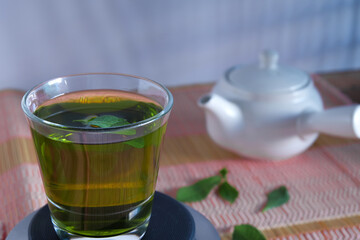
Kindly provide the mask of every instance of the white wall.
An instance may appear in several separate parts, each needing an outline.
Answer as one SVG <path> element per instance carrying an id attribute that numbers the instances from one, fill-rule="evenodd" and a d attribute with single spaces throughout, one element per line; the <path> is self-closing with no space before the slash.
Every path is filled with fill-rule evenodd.
<path id="1" fill-rule="evenodd" d="M 360 0 L 264 0 L 260 1 L 242 0 L 50 0 L 1 0 L 0 5 L 0 88 L 19 88 L 25 90 L 44 80 L 69 74 L 88 72 L 121 72 L 149 77 L 170 86 L 213 81 L 219 78 L 226 69 L 232 65 L 254 63 L 259 52 L 265 48 L 271 48 L 279 51 L 281 62 L 294 65 L 309 72 L 314 72 L 360 68 Z"/>

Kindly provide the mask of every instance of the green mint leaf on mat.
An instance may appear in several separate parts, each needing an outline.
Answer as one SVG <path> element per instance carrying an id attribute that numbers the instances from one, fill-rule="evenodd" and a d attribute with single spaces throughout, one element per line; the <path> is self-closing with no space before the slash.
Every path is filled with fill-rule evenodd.
<path id="1" fill-rule="evenodd" d="M 180 188 L 177 192 L 176 199 L 183 202 L 191 202 L 200 201 L 206 198 L 212 189 L 216 186 L 221 182 L 222 178 L 222 177 L 218 175 L 203 179 L 199 181 L 192 185 Z"/>
<path id="2" fill-rule="evenodd" d="M 247 224 L 241 224 L 243 225 L 239 225 L 235 226 L 234 231 L 232 236 L 232 240 L 266 240 L 265 236 L 263 235 L 261 231 L 260 231 L 255 227 L 251 225 Z"/>
<path id="3" fill-rule="evenodd" d="M 278 207 L 288 202 L 290 198 L 287 188 L 285 186 L 281 186 L 276 189 L 269 193 L 268 192 L 267 198 L 267 202 L 265 206 L 262 211 L 263 212 L 264 212 L 270 209 Z"/>
<path id="4" fill-rule="evenodd" d="M 220 175 L 224 178 L 226 178 L 226 176 L 228 172 L 229 171 L 225 168 L 224 168 L 219 171 Z"/>
<path id="5" fill-rule="evenodd" d="M 231 203 L 233 203 L 236 199 L 238 197 L 239 193 L 236 188 L 232 186 L 226 181 L 224 181 L 224 182 L 220 184 L 218 191 L 219 195 L 224 199 L 230 202 Z"/>
<path id="6" fill-rule="evenodd" d="M 200 201 L 206 198 L 207 196 L 214 187 L 218 186 L 218 193 L 223 199 L 232 203 L 235 201 L 239 194 L 236 188 L 229 184 L 226 179 L 228 171 L 225 167 L 219 171 L 219 175 L 217 175 L 207 178 L 201 180 L 190 186 L 180 188 L 177 192 L 176 199 L 180 201 L 187 202 L 191 202 Z"/>

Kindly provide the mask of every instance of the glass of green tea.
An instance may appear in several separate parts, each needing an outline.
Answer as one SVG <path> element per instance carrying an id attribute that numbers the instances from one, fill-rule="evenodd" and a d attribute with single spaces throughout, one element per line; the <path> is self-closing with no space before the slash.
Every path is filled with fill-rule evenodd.
<path id="1" fill-rule="evenodd" d="M 150 219 L 155 188 L 158 172 L 160 150 L 168 119 L 173 103 L 173 96 L 163 85 L 145 78 L 122 74 L 95 73 L 74 75 L 53 79 L 36 86 L 25 94 L 22 101 L 22 107 L 27 117 L 36 149 L 43 182 L 54 228 L 60 239 L 141 239 L 145 233 Z"/>

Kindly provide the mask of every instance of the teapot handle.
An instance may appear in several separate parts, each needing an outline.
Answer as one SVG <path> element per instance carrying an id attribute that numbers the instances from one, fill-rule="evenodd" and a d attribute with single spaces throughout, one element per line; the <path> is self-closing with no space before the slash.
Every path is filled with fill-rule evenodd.
<path id="1" fill-rule="evenodd" d="M 298 128 L 299 134 L 303 136 L 310 133 L 318 132 L 331 135 L 348 138 L 360 138 L 360 105 L 351 105 L 347 106 L 344 106 L 332 108 L 321 112 L 309 113 L 302 115 L 298 120 Z"/>

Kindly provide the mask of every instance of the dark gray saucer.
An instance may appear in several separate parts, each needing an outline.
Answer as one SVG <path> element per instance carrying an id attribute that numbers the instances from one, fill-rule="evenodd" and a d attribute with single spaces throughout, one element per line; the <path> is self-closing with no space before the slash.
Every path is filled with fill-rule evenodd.
<path id="1" fill-rule="evenodd" d="M 216 230 L 205 217 L 193 209 L 160 192 L 156 192 L 154 197 L 153 210 L 148 229 L 142 240 L 159 240 L 163 239 L 182 240 L 219 240 L 220 238 Z M 59 240 L 53 228 L 50 218 L 50 214 L 47 205 L 28 216 L 16 226 L 10 233 L 7 238 L 7 240 L 29 239 L 30 240 Z"/>

